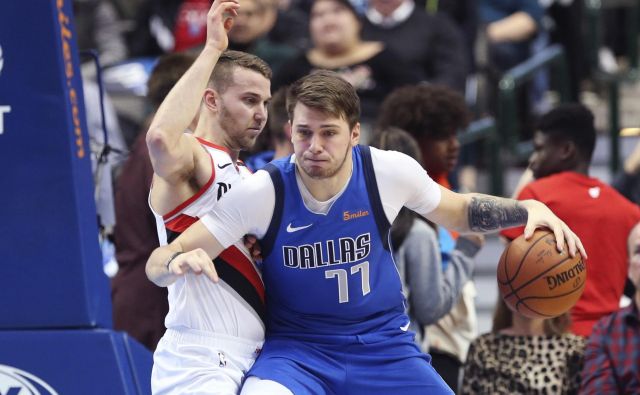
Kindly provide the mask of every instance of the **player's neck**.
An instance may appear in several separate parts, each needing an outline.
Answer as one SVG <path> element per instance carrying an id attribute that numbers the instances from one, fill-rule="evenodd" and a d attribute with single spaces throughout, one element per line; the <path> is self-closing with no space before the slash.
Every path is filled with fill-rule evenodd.
<path id="1" fill-rule="evenodd" d="M 201 138 L 212 144 L 222 147 L 227 151 L 232 161 L 237 162 L 239 155 L 239 150 L 233 149 L 227 140 L 227 135 L 220 126 L 214 123 L 200 122 L 194 132 L 194 136 Z"/>

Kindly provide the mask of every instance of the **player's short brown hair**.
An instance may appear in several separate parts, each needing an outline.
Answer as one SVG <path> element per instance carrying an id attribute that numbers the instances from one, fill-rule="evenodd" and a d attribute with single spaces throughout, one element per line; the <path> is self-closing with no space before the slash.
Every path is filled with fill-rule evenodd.
<path id="1" fill-rule="evenodd" d="M 223 93 L 233 82 L 233 70 L 236 68 L 243 68 L 257 72 L 266 78 L 270 80 L 272 76 L 272 71 L 269 65 L 262 59 L 254 55 L 239 51 L 228 50 L 222 53 L 215 66 L 210 78 L 210 83 L 215 90 L 219 93 Z"/>
<path id="2" fill-rule="evenodd" d="M 359 122 L 360 114 L 360 100 L 353 86 L 333 71 L 320 70 L 303 77 L 292 84 L 287 95 L 287 110 L 290 120 L 293 121 L 293 112 L 297 103 L 299 102 L 310 108 L 314 109 L 335 117 L 344 119 L 348 123 L 350 130 Z"/>

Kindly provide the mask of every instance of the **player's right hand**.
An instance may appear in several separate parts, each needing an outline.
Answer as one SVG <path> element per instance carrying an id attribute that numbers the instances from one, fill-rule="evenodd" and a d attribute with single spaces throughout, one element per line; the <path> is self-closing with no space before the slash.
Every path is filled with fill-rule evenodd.
<path id="1" fill-rule="evenodd" d="M 240 7 L 239 0 L 214 0 L 207 16 L 207 36 L 206 45 L 210 46 L 222 52 L 228 47 L 228 38 L 227 34 L 233 24 L 233 19 L 238 15 L 237 11 Z"/>
<path id="2" fill-rule="evenodd" d="M 197 275 L 205 274 L 205 275 L 214 282 L 218 282 L 219 278 L 214 266 L 213 261 L 203 249 L 198 248 L 194 250 L 182 253 L 174 258 L 169 264 L 167 268 L 169 272 L 175 275 L 183 275 L 190 271 Z"/>

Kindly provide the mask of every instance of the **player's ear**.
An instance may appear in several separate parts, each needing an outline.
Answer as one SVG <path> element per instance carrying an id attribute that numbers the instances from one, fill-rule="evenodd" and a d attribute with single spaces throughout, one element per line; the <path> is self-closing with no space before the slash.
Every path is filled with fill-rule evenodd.
<path id="1" fill-rule="evenodd" d="M 211 88 L 206 88 L 203 97 L 203 103 L 206 107 L 215 112 L 219 111 L 219 102 L 218 104 L 219 96 L 218 94 L 215 90 Z"/>
<path id="2" fill-rule="evenodd" d="M 356 146 L 359 142 L 360 137 L 360 133 L 361 127 L 360 129 L 360 124 L 359 122 L 354 125 L 354 126 L 351 131 L 351 144 L 352 146 Z"/>
<path id="3" fill-rule="evenodd" d="M 578 155 L 578 151 L 575 142 L 568 140 L 563 142 L 562 143 L 560 152 L 562 156 L 562 159 L 569 159 Z"/>

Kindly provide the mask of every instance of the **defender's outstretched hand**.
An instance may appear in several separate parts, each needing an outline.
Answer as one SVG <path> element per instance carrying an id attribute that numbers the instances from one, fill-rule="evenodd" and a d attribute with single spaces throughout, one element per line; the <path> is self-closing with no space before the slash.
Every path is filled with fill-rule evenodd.
<path id="1" fill-rule="evenodd" d="M 177 254 L 167 262 L 167 269 L 171 274 L 178 275 L 183 275 L 190 271 L 198 275 L 203 274 L 205 275 L 214 282 L 218 282 L 219 278 L 216 271 L 212 260 L 203 249 L 198 248 L 194 250 Z"/>
<path id="2" fill-rule="evenodd" d="M 519 202 L 527 209 L 528 215 L 527 223 L 524 230 L 524 236 L 526 240 L 530 239 L 537 228 L 544 227 L 548 227 L 554 234 L 559 252 L 563 250 L 565 241 L 568 246 L 570 254 L 573 258 L 578 250 L 583 258 L 587 260 L 587 255 L 582 243 L 578 236 L 559 218 L 543 203 L 533 200 Z"/>
<path id="3" fill-rule="evenodd" d="M 206 45 L 211 46 L 220 51 L 224 51 L 228 45 L 228 38 L 227 34 L 233 25 L 233 20 L 238 14 L 237 10 L 238 10 L 240 6 L 238 0 L 215 0 L 212 4 L 207 16 L 207 36 Z"/>

